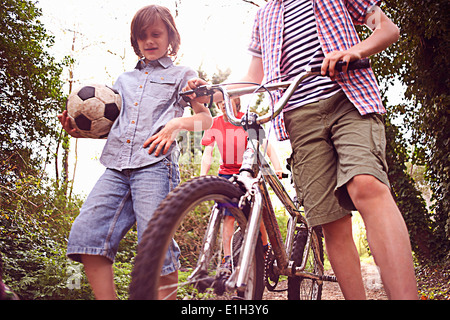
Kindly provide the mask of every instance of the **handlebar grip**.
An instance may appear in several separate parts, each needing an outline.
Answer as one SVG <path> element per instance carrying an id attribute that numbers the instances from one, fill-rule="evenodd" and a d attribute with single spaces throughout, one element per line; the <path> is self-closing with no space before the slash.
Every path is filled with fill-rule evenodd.
<path id="1" fill-rule="evenodd" d="M 185 93 L 185 92 L 181 93 L 180 94 L 185 102 L 190 102 L 191 100 Z"/>
<path id="2" fill-rule="evenodd" d="M 363 59 L 352 61 L 350 62 L 348 67 L 347 70 L 352 70 L 369 68 L 371 66 L 369 58 L 363 58 Z M 335 69 L 340 72 L 341 72 L 343 67 L 346 65 L 346 61 L 338 61 L 335 66 Z M 315 68 L 311 68 L 311 72 L 314 73 L 320 73 L 321 69 L 321 67 L 313 67 Z M 329 75 L 327 70 L 326 76 L 330 76 Z"/>
<path id="3" fill-rule="evenodd" d="M 365 58 L 363 59 L 357 60 L 350 62 L 347 70 L 365 69 L 370 67 L 371 66 L 369 58 Z M 342 71 L 342 66 L 341 69 Z"/>
<path id="4" fill-rule="evenodd" d="M 182 97 L 184 101 L 189 102 L 191 99 L 187 96 L 195 93 L 197 97 L 212 95 L 214 94 L 214 91 L 209 88 L 206 86 L 201 86 L 193 90 L 189 90 L 184 92 L 180 92 L 180 94 Z"/>
<path id="5" fill-rule="evenodd" d="M 194 93 L 194 91 L 192 90 L 190 90 L 185 92 L 180 92 L 180 96 L 182 97 L 185 102 L 190 102 L 191 100 L 191 98 L 187 96 Z"/>

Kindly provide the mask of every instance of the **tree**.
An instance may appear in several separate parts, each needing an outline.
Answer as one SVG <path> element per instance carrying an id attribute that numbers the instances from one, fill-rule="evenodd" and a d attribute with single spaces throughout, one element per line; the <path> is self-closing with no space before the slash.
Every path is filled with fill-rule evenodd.
<path id="1" fill-rule="evenodd" d="M 430 219 L 433 237 L 434 257 L 438 259 L 446 256 L 450 247 L 450 161 L 449 153 L 450 137 L 450 118 L 449 105 L 450 81 L 448 75 L 448 71 L 450 67 L 450 57 L 447 51 L 450 46 L 449 39 L 450 18 L 448 14 L 450 7 L 450 3 L 445 0 L 386 0 L 386 11 L 401 30 L 401 39 L 385 53 L 383 61 L 379 66 L 392 76 L 398 73 L 398 78 L 406 88 L 406 103 L 394 107 L 391 111 L 404 117 L 405 121 L 404 125 L 412 134 L 409 143 L 413 148 L 412 160 L 414 164 L 425 165 L 426 169 L 426 177 L 432 189 L 434 202 Z"/>
<path id="2" fill-rule="evenodd" d="M 62 93 L 60 77 L 62 70 L 62 64 L 58 63 L 46 52 L 53 44 L 53 39 L 46 32 L 42 24 L 38 19 L 42 12 L 29 1 L 3 0 L 0 4 L 0 15 L 2 23 L 0 25 L 0 116 L 1 120 L 0 125 L 0 182 L 4 184 L 12 181 L 25 171 L 26 166 L 38 168 L 43 159 L 48 159 L 57 137 L 56 114 L 64 103 Z"/>

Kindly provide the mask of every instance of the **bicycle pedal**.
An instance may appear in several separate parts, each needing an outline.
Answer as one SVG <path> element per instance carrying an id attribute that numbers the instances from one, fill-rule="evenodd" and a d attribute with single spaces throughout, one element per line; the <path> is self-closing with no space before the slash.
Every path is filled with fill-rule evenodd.
<path id="1" fill-rule="evenodd" d="M 224 277 L 229 278 L 231 275 L 232 271 L 230 269 L 226 268 L 223 268 L 219 269 L 219 275 L 222 279 Z"/>

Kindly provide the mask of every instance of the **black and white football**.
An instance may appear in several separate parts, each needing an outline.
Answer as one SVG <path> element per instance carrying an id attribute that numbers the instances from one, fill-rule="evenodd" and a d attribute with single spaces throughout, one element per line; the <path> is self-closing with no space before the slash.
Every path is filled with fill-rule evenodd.
<path id="1" fill-rule="evenodd" d="M 72 126 L 77 129 L 82 136 L 87 138 L 102 139 L 107 137 L 112 125 L 119 115 L 122 105 L 121 97 L 117 91 L 105 85 L 95 84 L 81 87 L 73 91 L 68 97 L 66 106 Z"/>

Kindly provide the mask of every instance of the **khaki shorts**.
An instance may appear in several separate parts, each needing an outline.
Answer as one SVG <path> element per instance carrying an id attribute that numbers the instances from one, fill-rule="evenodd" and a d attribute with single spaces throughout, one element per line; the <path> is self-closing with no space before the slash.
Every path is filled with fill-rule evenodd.
<path id="1" fill-rule="evenodd" d="M 354 176 L 363 174 L 374 176 L 389 187 L 385 150 L 385 137 L 384 124 L 380 115 L 372 114 L 361 116 L 356 108 L 347 98 L 342 91 L 331 97 L 284 113 L 284 122 L 289 133 L 293 152 L 291 159 L 291 165 L 298 196 L 303 202 L 308 222 L 313 226 L 329 223 L 339 219 L 356 209 L 347 192 L 346 183 L 350 181 Z"/>

